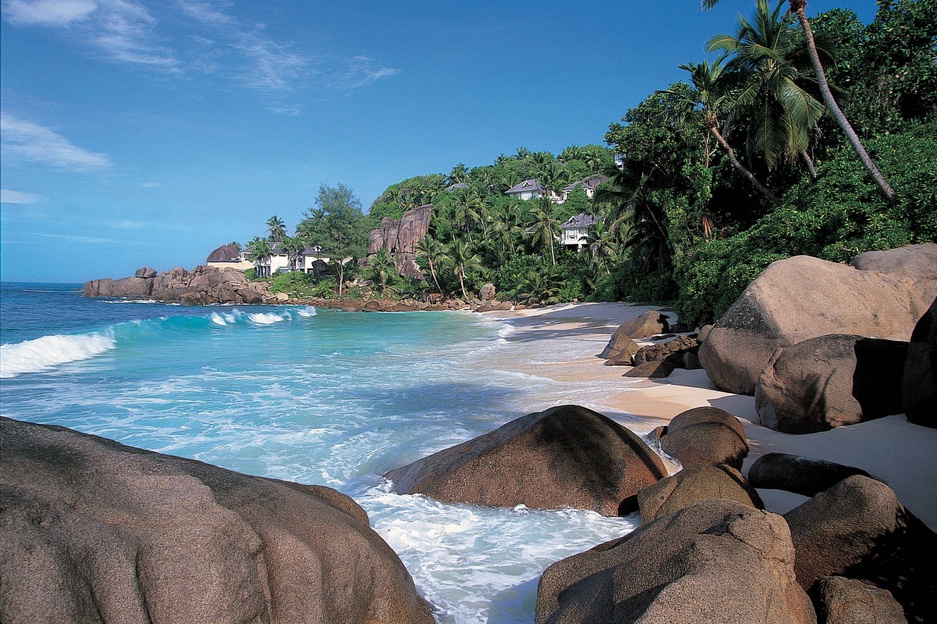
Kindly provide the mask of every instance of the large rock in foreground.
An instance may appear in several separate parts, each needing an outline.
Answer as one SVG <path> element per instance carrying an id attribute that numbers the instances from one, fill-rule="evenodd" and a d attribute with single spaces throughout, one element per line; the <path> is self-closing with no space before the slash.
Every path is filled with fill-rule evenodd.
<path id="1" fill-rule="evenodd" d="M 759 378 L 754 392 L 756 409 L 762 425 L 786 433 L 813 433 L 903 412 L 901 386 L 909 343 L 850 335 L 831 334 L 806 340 L 790 346 L 777 348 Z"/>
<path id="2" fill-rule="evenodd" d="M 909 421 L 925 426 L 937 428 L 937 353 L 937 297 L 928 310 L 917 323 L 912 333 L 905 362 L 902 383 L 902 404 Z"/>
<path id="3" fill-rule="evenodd" d="M 794 571 L 794 550 L 787 525 L 781 517 L 729 500 L 708 499 L 655 521 L 629 535 L 555 563 L 546 569 L 539 582 L 535 622 L 542 624 L 633 622 L 660 624 L 682 622 L 799 624 L 817 622 L 813 607 L 805 591 L 796 582 Z"/>
<path id="4" fill-rule="evenodd" d="M 6 624 L 52 622 L 176 623 L 181 622 L 357 622 L 368 623 L 433 622 L 429 606 L 417 595 L 411 577 L 390 547 L 368 526 L 366 513 L 351 499 L 326 487 L 301 485 L 247 476 L 198 462 L 139 450 L 65 429 L 2 419 L 0 468 L 0 619 Z"/>
<path id="5" fill-rule="evenodd" d="M 684 411 L 672 419 L 660 440 L 662 450 L 679 461 L 685 467 L 702 464 L 714 464 L 723 463 L 740 470 L 744 460 L 749 452 L 749 445 L 742 425 L 735 416 L 719 408 L 708 406 L 702 406 Z"/>
<path id="6" fill-rule="evenodd" d="M 785 514 L 796 551 L 795 571 L 798 580 L 805 589 L 812 589 L 821 577 L 835 575 L 861 580 L 891 592 L 902 606 L 909 621 L 918 622 L 937 622 L 937 536 L 899 502 L 894 492 L 884 483 L 862 476 L 851 476 Z"/>
<path id="7" fill-rule="evenodd" d="M 901 272 L 890 273 L 859 269 L 806 256 L 798 256 L 772 263 L 744 292 L 716 324 L 699 350 L 700 361 L 719 390 L 740 394 L 753 394 L 756 382 L 776 349 L 827 334 L 850 334 L 904 341 L 909 340 L 913 328 L 937 295 L 937 261 L 911 276 Z M 883 252 L 887 260 L 889 254 L 900 254 L 907 259 L 922 255 L 928 260 L 937 248 L 937 243 Z M 879 257 L 876 268 L 892 266 Z"/>
<path id="8" fill-rule="evenodd" d="M 606 516 L 616 516 L 622 501 L 668 475 L 663 462 L 639 437 L 607 417 L 583 407 L 568 405 L 526 415 L 480 437 L 447 449 L 386 474 L 394 482 L 393 491 L 406 494 L 423 494 L 444 502 L 509 507 L 523 504 L 532 509 L 578 508 L 592 510 Z"/>

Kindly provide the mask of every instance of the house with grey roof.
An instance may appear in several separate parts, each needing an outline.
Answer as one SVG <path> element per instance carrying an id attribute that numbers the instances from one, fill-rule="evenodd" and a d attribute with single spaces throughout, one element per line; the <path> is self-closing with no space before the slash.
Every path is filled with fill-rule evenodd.
<path id="1" fill-rule="evenodd" d="M 506 194 L 523 200 L 527 200 L 544 197 L 548 197 L 556 202 L 557 197 L 555 193 L 547 188 L 535 178 L 526 180 L 512 187 L 505 192 Z"/>
<path id="2" fill-rule="evenodd" d="M 565 187 L 560 193 L 561 203 L 566 201 L 571 193 L 577 188 L 582 188 L 590 199 L 594 198 L 598 186 L 610 178 L 600 174 L 595 174 L 573 183 Z"/>
<path id="3" fill-rule="evenodd" d="M 604 218 L 593 215 L 581 213 L 572 217 L 561 225 L 561 235 L 560 240 L 561 244 L 569 246 L 574 246 L 580 249 L 587 244 L 589 232 L 592 226 Z"/>

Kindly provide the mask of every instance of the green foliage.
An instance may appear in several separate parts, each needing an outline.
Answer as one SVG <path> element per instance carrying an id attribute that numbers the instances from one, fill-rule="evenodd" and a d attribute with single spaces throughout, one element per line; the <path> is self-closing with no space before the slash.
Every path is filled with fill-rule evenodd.
<path id="1" fill-rule="evenodd" d="M 315 280 L 312 274 L 307 274 L 297 271 L 292 272 L 279 273 L 273 277 L 270 283 L 270 290 L 274 293 L 284 293 L 293 298 L 314 296 L 312 294 L 315 284 Z"/>
<path id="2" fill-rule="evenodd" d="M 728 238 L 710 241 L 689 252 L 676 264 L 675 275 L 680 291 L 675 308 L 683 322 L 702 323 L 718 319 L 757 275 L 773 261 L 797 255 L 809 255 L 836 262 L 846 262 L 859 253 L 937 240 L 937 135 L 937 121 L 914 128 L 900 135 L 887 136 L 869 142 L 869 149 L 898 192 L 898 201 L 892 205 L 885 201 L 849 148 L 845 148 L 818 169 L 818 181 L 803 180 L 787 193 L 783 206 L 758 221 L 753 227 Z"/>
<path id="3" fill-rule="evenodd" d="M 256 274 L 256 268 L 249 268 L 244 271 L 245 278 L 249 281 L 256 281 L 259 279 Z"/>
<path id="4" fill-rule="evenodd" d="M 399 220 L 405 210 L 403 207 L 395 202 L 382 202 L 373 204 L 369 211 L 369 215 L 379 224 L 382 219 L 386 217 L 393 219 Z"/>

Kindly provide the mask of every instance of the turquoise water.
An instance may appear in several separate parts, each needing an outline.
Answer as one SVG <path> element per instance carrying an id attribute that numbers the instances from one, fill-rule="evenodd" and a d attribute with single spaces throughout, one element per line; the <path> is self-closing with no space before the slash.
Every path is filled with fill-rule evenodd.
<path id="1" fill-rule="evenodd" d="M 549 563 L 632 530 L 635 519 L 604 518 L 592 512 L 511 510 L 442 504 L 422 497 L 392 494 L 382 473 L 489 431 L 525 413 L 546 407 L 561 390 L 550 380 L 478 364 L 504 355 L 510 323 L 467 313 L 447 312 L 378 314 L 344 312 L 300 306 L 184 307 L 164 304 L 81 298 L 78 285 L 5 283 L 0 294 L 0 409 L 4 417 L 65 426 L 150 450 L 193 458 L 245 473 L 333 487 L 351 496 L 368 511 L 372 525 L 402 558 L 422 595 L 436 606 L 438 622 L 532 622 L 539 574 Z"/>

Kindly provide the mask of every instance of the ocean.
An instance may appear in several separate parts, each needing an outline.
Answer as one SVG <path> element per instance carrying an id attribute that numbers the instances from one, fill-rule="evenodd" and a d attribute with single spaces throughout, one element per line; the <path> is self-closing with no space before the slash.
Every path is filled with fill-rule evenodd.
<path id="1" fill-rule="evenodd" d="M 563 358 L 561 342 L 556 353 L 524 353 L 524 342 L 509 340 L 515 329 L 510 321 L 461 312 L 359 313 L 299 306 L 216 306 L 191 308 L 161 303 L 82 298 L 79 285 L 4 283 L 0 288 L 0 413 L 10 418 L 64 426 L 153 451 L 192 458 L 248 474 L 329 486 L 351 496 L 368 512 L 372 526 L 399 555 L 441 623 L 532 623 L 539 575 L 551 563 L 634 530 L 638 518 L 608 518 L 581 510 L 538 511 L 443 504 L 424 497 L 393 494 L 383 473 L 492 430 L 524 414 L 565 403 L 588 404 L 595 384 L 559 382 L 535 374 L 537 358 Z M 511 363 L 521 357 L 535 366 L 516 371 Z"/>

